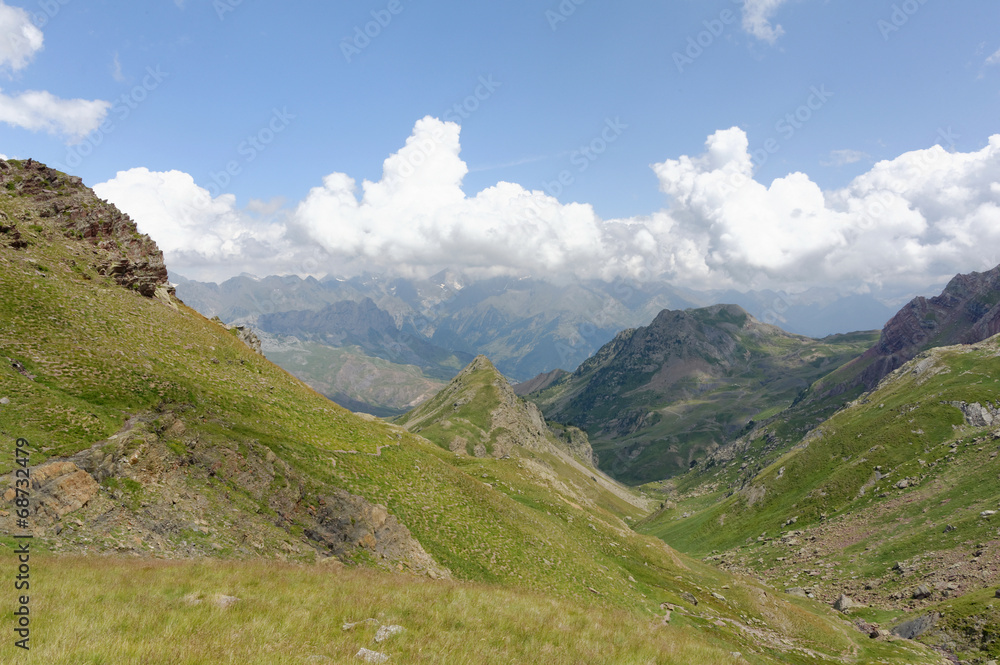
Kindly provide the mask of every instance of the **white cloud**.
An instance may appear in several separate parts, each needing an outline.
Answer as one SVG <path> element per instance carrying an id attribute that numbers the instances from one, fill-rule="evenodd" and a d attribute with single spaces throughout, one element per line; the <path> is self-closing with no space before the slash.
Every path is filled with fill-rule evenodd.
<path id="1" fill-rule="evenodd" d="M 0 69 L 8 68 L 12 71 L 19 71 L 28 65 L 38 51 L 42 49 L 44 40 L 42 32 L 32 23 L 30 14 L 25 10 L 21 8 L 9 6 L 0 0 Z"/>
<path id="2" fill-rule="evenodd" d="M 681 234 L 701 246 L 709 280 L 737 285 L 782 286 L 836 283 L 858 289 L 889 284 L 925 285 L 963 271 L 993 267 L 985 264 L 985 247 L 996 247 L 1000 233 L 1000 135 L 992 137 L 987 147 L 977 153 L 951 153 L 938 146 L 905 154 L 893 160 L 880 162 L 844 189 L 825 193 L 803 173 L 793 173 L 766 186 L 752 179 L 743 131 L 735 129 L 718 132 L 708 139 L 706 157 L 671 160 L 655 166 L 663 190 L 675 200 L 669 214 L 679 221 Z"/>
<path id="3" fill-rule="evenodd" d="M 239 211 L 231 194 L 214 198 L 183 172 L 153 173 L 141 168 L 126 172 L 94 189 L 129 213 L 166 251 L 170 268 L 185 275 L 219 279 L 241 272 L 349 273 L 370 270 L 426 275 L 448 266 L 475 273 L 612 279 L 619 276 L 661 277 L 689 287 L 745 287 L 799 290 L 815 285 L 834 285 L 859 291 L 880 287 L 921 288 L 960 272 L 990 268 L 986 252 L 1000 244 L 1000 134 L 979 152 L 957 154 L 936 146 L 881 162 L 840 190 L 825 192 L 804 173 L 793 173 L 767 184 L 755 181 L 746 133 L 735 127 L 709 136 L 704 154 L 667 160 L 652 167 L 669 202 L 665 209 L 640 218 L 603 220 L 586 204 L 564 204 L 542 192 L 504 181 L 469 197 L 460 188 L 468 166 L 460 159 L 459 126 L 428 117 L 418 122 L 404 147 L 384 161 L 382 179 L 360 184 L 342 172 L 329 175 L 291 210 L 256 202 Z"/>
<path id="4" fill-rule="evenodd" d="M 237 209 L 234 195 L 225 194 L 215 198 L 205 189 L 198 186 L 190 175 L 178 171 L 152 172 L 144 167 L 117 173 L 116 178 L 93 187 L 97 195 L 111 202 L 133 218 L 141 232 L 149 234 L 164 252 L 169 268 L 190 278 L 219 279 L 246 271 L 269 272 L 313 272 L 312 265 L 301 265 L 307 252 L 295 252 L 283 238 L 285 227 L 274 215 L 275 208 L 253 201 L 246 211 Z"/>
<path id="5" fill-rule="evenodd" d="M 825 166 L 841 166 L 856 163 L 870 156 L 866 153 L 862 151 L 848 149 L 840 149 L 831 151 L 829 160 L 821 163 Z"/>
<path id="6" fill-rule="evenodd" d="M 1000 65 L 1000 50 L 998 50 L 990 56 L 985 62 L 986 65 Z"/>
<path id="7" fill-rule="evenodd" d="M 34 131 L 44 130 L 50 133 L 64 135 L 72 141 L 81 139 L 99 127 L 107 115 L 112 103 L 106 101 L 77 99 L 67 100 L 61 99 L 46 91 L 25 91 L 12 96 L 4 94 L 0 90 L 0 121 Z"/>
<path id="8" fill-rule="evenodd" d="M 774 13 L 788 0 L 744 0 L 742 24 L 744 29 L 758 39 L 774 44 L 777 39 L 784 34 L 784 29 L 780 24 L 772 25 L 770 21 Z"/>

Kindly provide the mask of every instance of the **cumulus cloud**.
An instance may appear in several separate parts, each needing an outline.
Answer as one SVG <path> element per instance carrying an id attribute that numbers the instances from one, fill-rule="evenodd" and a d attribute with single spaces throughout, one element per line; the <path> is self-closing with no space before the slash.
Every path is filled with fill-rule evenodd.
<path id="1" fill-rule="evenodd" d="M 922 288 L 958 273 L 989 268 L 999 261 L 985 252 L 1000 245 L 1000 134 L 979 152 L 957 153 L 935 146 L 881 162 L 840 190 L 824 191 L 804 173 L 793 173 L 767 184 L 755 180 L 747 135 L 738 128 L 718 131 L 707 139 L 704 154 L 670 159 L 652 166 L 668 202 L 664 209 L 643 217 L 603 220 L 586 204 L 564 204 L 545 193 L 503 181 L 470 197 L 460 188 L 468 167 L 460 157 L 459 126 L 428 117 L 418 121 L 405 146 L 385 160 L 381 180 L 358 183 L 343 172 L 330 174 L 299 203 L 283 210 L 258 202 L 238 211 L 230 194 L 214 198 L 185 174 L 134 169 L 95 189 L 130 214 L 167 252 L 170 268 L 190 276 L 196 269 L 217 279 L 240 272 L 355 273 L 364 269 L 422 276 L 449 266 L 479 275 L 502 274 L 563 278 L 660 278 L 695 288 L 743 287 L 797 290 L 819 285 L 862 291 L 881 287 Z"/>
<path id="2" fill-rule="evenodd" d="M 169 268 L 190 278 L 214 280 L 245 272 L 271 273 L 298 272 L 314 272 L 319 267 L 314 260 L 306 263 L 309 253 L 301 249 L 297 251 L 284 239 L 285 229 L 273 206 L 253 200 L 244 211 L 238 208 L 233 194 L 224 194 L 213 198 L 209 191 L 197 185 L 191 176 L 180 171 L 152 172 L 144 167 L 117 173 L 116 178 L 93 187 L 97 195 L 111 202 L 134 219 L 140 231 L 149 234 L 164 252 Z"/>
<path id="3" fill-rule="evenodd" d="M 893 160 L 880 162 L 839 191 L 824 192 L 803 173 L 794 173 L 766 185 L 753 180 L 745 133 L 736 128 L 718 132 L 708 139 L 706 155 L 696 159 L 685 157 L 655 165 L 662 189 L 674 202 L 668 213 L 679 222 L 681 235 L 696 241 L 702 249 L 709 280 L 770 287 L 835 283 L 857 289 L 895 285 L 921 285 L 940 280 L 957 272 L 992 267 L 983 247 L 995 247 L 1000 237 L 1000 134 L 991 138 L 988 146 L 977 153 L 951 153 L 938 146 L 905 154 Z"/>
<path id="4" fill-rule="evenodd" d="M 42 49 L 44 40 L 42 32 L 32 23 L 30 14 L 25 10 L 21 8 L 9 6 L 0 0 L 0 69 L 15 71 L 21 70 L 28 65 L 38 51 Z"/>
<path id="5" fill-rule="evenodd" d="M 15 126 L 34 131 L 44 130 L 50 133 L 64 135 L 72 141 L 78 141 L 99 127 L 104 120 L 111 106 L 108 101 L 76 99 L 68 100 L 59 98 L 46 91 L 25 91 L 12 96 L 0 92 L 0 121 Z"/>
<path id="6" fill-rule="evenodd" d="M 780 24 L 772 25 L 770 20 L 779 7 L 788 0 L 744 0 L 742 23 L 744 30 L 761 40 L 774 44 L 777 39 L 784 34 L 784 29 Z"/>
<path id="7" fill-rule="evenodd" d="M 985 64 L 990 65 L 1000 65 L 1000 50 L 998 50 L 990 56 L 985 62 Z"/>

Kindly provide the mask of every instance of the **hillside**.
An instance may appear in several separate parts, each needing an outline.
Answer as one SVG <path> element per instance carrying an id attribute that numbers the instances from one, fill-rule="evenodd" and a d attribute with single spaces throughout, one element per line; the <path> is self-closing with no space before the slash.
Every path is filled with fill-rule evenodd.
<path id="1" fill-rule="evenodd" d="M 627 527 L 645 512 L 579 480 L 515 448 L 507 460 L 457 455 L 399 427 L 345 411 L 272 364 L 224 327 L 205 319 L 169 294 L 158 249 L 132 222 L 69 177 L 37 163 L 0 162 L 0 208 L 4 221 L 0 266 L 0 481 L 5 489 L 0 544 L 7 561 L 23 528 L 15 522 L 13 481 L 15 439 L 29 440 L 31 491 L 33 659 L 48 663 L 346 662 L 363 646 L 386 651 L 401 662 L 496 663 L 531 660 L 558 663 L 645 662 L 691 663 L 939 662 L 931 652 L 910 645 L 870 639 L 819 605 L 781 596 L 751 579 L 717 571 Z M 405 633 L 380 646 L 374 635 L 377 624 L 405 624 Z M 17 663 L 11 640 L 0 645 L 0 660 Z M 606 497 L 588 504 L 567 495 Z"/>
<path id="2" fill-rule="evenodd" d="M 683 550 L 765 578 L 778 587 L 797 587 L 830 604 L 842 594 L 869 608 L 854 613 L 869 620 L 887 621 L 939 612 L 944 617 L 926 639 L 972 655 L 980 648 L 996 658 L 1000 653 L 996 636 L 1000 618 L 991 608 L 993 590 L 1000 582 L 1000 538 L 995 515 L 1000 507 L 997 456 L 1000 449 L 1000 336 L 974 345 L 938 348 L 925 352 L 884 379 L 877 388 L 835 415 L 742 487 L 718 486 L 714 495 L 683 495 L 645 522 L 641 530 L 657 535 Z"/>
<path id="3" fill-rule="evenodd" d="M 877 385 L 888 374 L 923 351 L 944 346 L 981 342 L 1000 331 L 1000 266 L 988 272 L 955 276 L 939 296 L 928 299 L 921 297 L 914 299 L 894 316 L 880 333 L 878 341 L 861 355 L 819 379 L 798 397 L 791 407 L 767 418 L 759 418 L 753 427 L 733 441 L 713 452 L 686 475 L 676 480 L 677 488 L 686 492 L 702 485 L 741 486 L 846 404 Z M 732 464 L 739 459 L 742 465 Z"/>
<path id="4" fill-rule="evenodd" d="M 720 305 L 697 310 L 661 312 L 648 327 L 624 331 L 570 375 L 531 396 L 549 419 L 578 426 L 589 434 L 602 468 L 617 478 L 636 484 L 681 474 L 707 455 L 740 435 L 752 420 L 767 418 L 787 407 L 816 380 L 863 352 L 875 340 L 872 334 L 841 335 L 819 340 L 788 334 L 778 328 L 757 321 L 738 306 Z"/>

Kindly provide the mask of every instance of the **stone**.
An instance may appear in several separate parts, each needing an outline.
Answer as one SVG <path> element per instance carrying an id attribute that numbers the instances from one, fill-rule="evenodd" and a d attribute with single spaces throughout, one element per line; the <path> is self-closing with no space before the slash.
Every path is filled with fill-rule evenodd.
<path id="1" fill-rule="evenodd" d="M 1000 598 L 1000 589 L 998 589 L 995 593 L 995 597 L 998 598 Z"/>
<path id="2" fill-rule="evenodd" d="M 405 632 L 405 628 L 398 625 L 382 625 L 378 630 L 374 639 L 376 643 L 381 643 L 400 633 Z"/>
<path id="3" fill-rule="evenodd" d="M 892 634 L 905 639 L 914 639 L 925 633 L 934 627 L 940 617 L 938 613 L 933 613 L 906 622 L 895 627 L 891 631 Z"/>
<path id="4" fill-rule="evenodd" d="M 718 593 L 714 592 L 711 595 L 716 599 L 725 602 L 726 598 L 722 595 Z"/>
<path id="5" fill-rule="evenodd" d="M 933 592 L 925 585 L 919 585 L 914 591 L 912 595 L 912 599 L 919 600 L 930 598 Z"/>
<path id="6" fill-rule="evenodd" d="M 843 612 L 856 606 L 853 600 L 845 594 L 841 594 L 839 598 L 835 602 L 833 606 L 837 611 Z"/>
<path id="7" fill-rule="evenodd" d="M 698 600 L 691 593 L 687 592 L 681 593 L 681 598 L 690 604 L 694 606 L 698 606 Z"/>
<path id="8" fill-rule="evenodd" d="M 791 587 L 784 590 L 786 594 L 798 597 L 807 597 L 807 594 L 805 590 L 799 587 Z"/>
<path id="9" fill-rule="evenodd" d="M 356 655 L 356 658 L 360 659 L 367 663 L 384 663 L 389 660 L 389 656 L 383 653 L 370 650 L 362 647 Z"/>

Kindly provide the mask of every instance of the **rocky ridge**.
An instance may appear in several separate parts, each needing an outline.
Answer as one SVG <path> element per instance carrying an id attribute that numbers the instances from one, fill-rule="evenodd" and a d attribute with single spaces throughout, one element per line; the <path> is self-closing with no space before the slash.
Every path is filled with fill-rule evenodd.
<path id="1" fill-rule="evenodd" d="M 69 176 L 30 159 L 25 161 L 0 160 L 0 196 L 10 197 L 18 202 L 18 214 L 0 214 L 0 245 L 22 250 L 28 244 L 25 236 L 26 226 L 50 227 L 68 239 L 88 243 L 90 250 L 90 267 L 125 287 L 134 290 L 149 298 L 158 294 L 167 301 L 174 291 L 169 283 L 162 253 L 149 236 L 139 233 L 135 223 L 130 217 L 100 198 L 84 185 L 79 177 Z"/>

